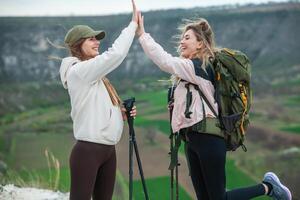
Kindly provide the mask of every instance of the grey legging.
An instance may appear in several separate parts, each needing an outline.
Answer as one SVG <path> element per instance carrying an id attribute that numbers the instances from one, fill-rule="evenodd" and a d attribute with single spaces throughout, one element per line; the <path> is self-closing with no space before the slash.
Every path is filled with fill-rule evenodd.
<path id="1" fill-rule="evenodd" d="M 88 142 L 82 141 L 78 141 L 74 146 L 70 156 L 71 189 L 70 190 L 70 200 L 90 200 L 92 196 L 94 200 L 111 200 L 115 181 L 116 169 L 116 160 L 115 145 L 107 145 Z"/>

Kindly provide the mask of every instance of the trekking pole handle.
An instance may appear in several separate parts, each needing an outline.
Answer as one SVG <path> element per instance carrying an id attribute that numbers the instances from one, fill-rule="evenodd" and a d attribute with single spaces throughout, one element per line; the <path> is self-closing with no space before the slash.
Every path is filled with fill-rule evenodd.
<path id="1" fill-rule="evenodd" d="M 174 100 L 174 91 L 176 87 L 174 86 L 168 88 L 168 92 L 167 99 L 168 103 L 171 102 L 175 101 Z"/>
<path id="2" fill-rule="evenodd" d="M 132 109 L 134 105 L 135 101 L 135 97 L 131 97 L 131 98 L 124 100 L 123 104 L 126 110 L 126 113 L 127 119 L 130 119 L 134 117 L 130 116 L 130 112 Z"/>

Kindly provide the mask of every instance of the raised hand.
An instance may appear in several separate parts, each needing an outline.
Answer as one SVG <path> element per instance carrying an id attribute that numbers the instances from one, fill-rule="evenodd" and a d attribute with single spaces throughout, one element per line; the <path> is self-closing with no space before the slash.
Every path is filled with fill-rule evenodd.
<path id="1" fill-rule="evenodd" d="M 141 12 L 138 12 L 138 27 L 136 32 L 137 36 L 141 36 L 144 32 L 145 34 L 144 25 L 144 16 L 142 16 Z"/>
<path id="2" fill-rule="evenodd" d="M 135 2 L 136 1 L 132 0 L 133 13 L 132 14 L 132 21 L 136 22 L 137 24 L 138 22 L 138 12 L 136 8 Z"/>

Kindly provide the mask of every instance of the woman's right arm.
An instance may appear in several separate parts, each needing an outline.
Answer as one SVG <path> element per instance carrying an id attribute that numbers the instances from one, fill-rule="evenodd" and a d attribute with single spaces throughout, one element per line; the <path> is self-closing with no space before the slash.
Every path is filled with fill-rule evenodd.
<path id="1" fill-rule="evenodd" d="M 132 1 L 133 5 L 133 13 L 132 20 L 129 25 L 125 28 L 117 39 L 116 39 L 111 48 L 99 55 L 94 58 L 84 61 L 78 63 L 74 65 L 74 69 L 77 75 L 82 79 L 90 83 L 96 81 L 105 76 L 119 66 L 125 58 L 133 41 L 137 27 L 137 23 L 138 19 L 137 13 L 134 1 Z"/>
<path id="2" fill-rule="evenodd" d="M 198 84 L 199 84 L 199 77 L 196 77 L 194 66 L 192 61 L 191 60 L 173 56 L 167 52 L 157 43 L 154 40 L 150 35 L 151 34 L 146 33 L 144 29 L 143 16 L 142 18 L 140 14 L 139 17 L 139 26 L 137 32 L 138 37 L 139 35 L 139 41 L 146 55 L 162 70 L 168 73 L 175 75 L 180 78 L 193 83 Z"/>

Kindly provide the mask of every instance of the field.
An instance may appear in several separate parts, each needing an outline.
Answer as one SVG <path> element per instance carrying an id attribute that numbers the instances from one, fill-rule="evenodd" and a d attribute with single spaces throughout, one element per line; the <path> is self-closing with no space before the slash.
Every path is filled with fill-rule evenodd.
<path id="1" fill-rule="evenodd" d="M 55 179 L 55 170 L 51 169 L 50 177 L 44 150 L 48 149 L 60 161 L 60 173 L 58 189 L 65 192 L 69 191 L 69 184 L 68 157 L 74 142 L 68 104 L 58 105 L 34 109 L 18 114 L 1 117 L 0 140 L 0 148 L 1 156 L 7 162 L 9 169 L 24 179 L 25 183 L 41 187 L 49 187 L 49 178 Z M 290 166 L 299 166 L 300 161 L 299 142 L 299 128 L 297 124 L 297 119 L 292 119 L 290 124 L 285 123 L 286 116 L 272 121 L 264 112 L 257 112 L 267 110 L 255 105 L 255 111 L 252 118 L 253 122 L 247 142 L 248 154 L 240 151 L 229 153 L 226 168 L 228 189 L 250 185 L 260 181 L 264 173 L 268 170 L 275 171 L 297 196 L 296 188 L 299 183 L 299 169 Z M 147 186 L 151 199 L 169 199 L 169 173 L 168 169 L 169 159 L 168 155 L 169 147 L 169 130 L 168 112 L 166 106 L 166 90 L 155 90 L 126 95 L 135 95 L 137 101 L 138 115 L 135 121 L 135 128 Z M 120 142 L 117 146 L 118 158 L 118 172 L 115 190 L 114 199 L 126 199 L 128 195 L 128 127 L 124 126 L 124 133 Z M 187 200 L 195 198 L 182 148 L 179 157 L 181 163 L 179 175 L 180 191 L 180 199 Z M 134 165 L 134 199 L 143 199 L 143 194 L 137 166 Z M 285 102 L 293 113 L 299 97 L 294 97 Z M 260 200 L 269 198 L 256 198 Z M 267 122 L 268 128 L 264 126 Z"/>

